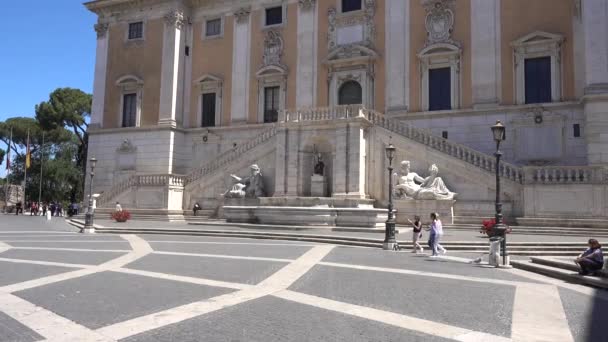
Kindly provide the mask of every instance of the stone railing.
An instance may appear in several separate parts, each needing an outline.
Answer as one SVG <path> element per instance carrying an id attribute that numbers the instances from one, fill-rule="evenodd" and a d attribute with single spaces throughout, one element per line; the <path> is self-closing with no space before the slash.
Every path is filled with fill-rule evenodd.
<path id="1" fill-rule="evenodd" d="M 143 175 L 133 175 L 116 184 L 108 191 L 104 192 L 98 197 L 97 202 L 98 207 L 102 206 L 113 200 L 117 196 L 127 191 L 136 186 L 184 186 L 185 176 L 165 174 L 147 174 Z"/>
<path id="2" fill-rule="evenodd" d="M 375 125 L 382 127 L 390 131 L 415 141 L 446 154 L 487 171 L 494 173 L 496 166 L 496 160 L 494 156 L 485 154 L 465 146 L 434 135 L 426 130 L 420 129 L 396 119 L 391 119 L 386 117 L 382 114 L 371 110 L 363 109 L 364 116 Z M 523 169 L 515 165 L 505 162 L 501 162 L 499 169 L 500 176 L 519 183 L 523 182 L 524 176 Z"/>
<path id="3" fill-rule="evenodd" d="M 365 115 L 365 108 L 361 105 L 341 105 L 343 106 L 323 107 L 309 107 L 292 110 L 282 110 L 279 117 L 279 122 L 285 123 L 292 122 L 317 121 L 344 119 L 357 117 L 361 117 Z"/>
<path id="4" fill-rule="evenodd" d="M 186 185 L 212 173 L 219 169 L 222 169 L 230 163 L 256 147 L 266 142 L 276 135 L 276 126 L 273 125 L 272 127 L 262 132 L 252 139 L 218 155 L 217 157 L 191 172 L 185 179 L 185 185 Z"/>
<path id="5" fill-rule="evenodd" d="M 524 167 L 525 179 L 525 184 L 597 184 L 608 183 L 608 168 L 599 166 L 547 166 L 543 167 Z"/>

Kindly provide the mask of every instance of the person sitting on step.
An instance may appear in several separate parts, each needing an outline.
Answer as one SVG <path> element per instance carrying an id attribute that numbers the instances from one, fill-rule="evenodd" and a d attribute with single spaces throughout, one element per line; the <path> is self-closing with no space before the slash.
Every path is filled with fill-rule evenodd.
<path id="1" fill-rule="evenodd" d="M 603 253 L 601 247 L 602 247 L 596 239 L 589 239 L 588 242 L 589 248 L 581 254 L 575 259 L 575 262 L 580 268 L 579 274 L 584 275 L 594 274 L 596 272 L 601 270 L 604 266 L 604 262 Z"/>

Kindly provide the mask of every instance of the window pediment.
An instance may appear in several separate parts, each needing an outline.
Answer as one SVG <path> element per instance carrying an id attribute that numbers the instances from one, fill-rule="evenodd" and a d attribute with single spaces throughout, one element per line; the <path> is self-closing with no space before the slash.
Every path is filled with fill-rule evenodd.
<path id="1" fill-rule="evenodd" d="M 448 43 L 438 43 L 434 44 L 428 46 L 424 48 L 418 53 L 418 57 L 421 58 L 436 56 L 460 55 L 462 49 L 456 45 Z"/>
<path id="2" fill-rule="evenodd" d="M 117 79 L 116 84 L 117 86 L 121 86 L 134 85 L 140 86 L 144 84 L 144 81 L 140 78 L 134 75 L 125 75 Z"/>
<path id="3" fill-rule="evenodd" d="M 334 64 L 346 60 L 350 61 L 355 60 L 362 60 L 366 61 L 375 59 L 378 55 L 374 50 L 365 46 L 355 44 L 350 45 L 342 46 L 336 48 L 328 54 L 328 56 L 325 61 L 325 63 L 330 64 Z"/>
<path id="4" fill-rule="evenodd" d="M 512 42 L 511 45 L 516 48 L 529 46 L 531 45 L 560 43 L 563 42 L 564 38 L 562 35 L 541 31 L 535 31 L 520 38 Z"/>
<path id="5" fill-rule="evenodd" d="M 259 78 L 274 76 L 283 76 L 287 75 L 288 71 L 286 67 L 277 65 L 269 65 L 262 68 L 256 72 L 256 76 Z"/>

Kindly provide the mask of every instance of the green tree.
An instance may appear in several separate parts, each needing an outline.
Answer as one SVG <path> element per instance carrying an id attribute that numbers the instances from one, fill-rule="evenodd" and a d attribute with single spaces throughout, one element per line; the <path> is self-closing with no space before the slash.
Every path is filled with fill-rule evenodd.
<path id="1" fill-rule="evenodd" d="M 1 149 L 0 150 L 0 166 L 4 164 L 5 162 L 5 158 L 4 160 L 5 154 L 5 150 Z"/>
<path id="2" fill-rule="evenodd" d="M 36 119 L 45 130 L 52 130 L 61 127 L 65 127 L 73 132 L 79 141 L 78 152 L 76 156 L 77 166 L 84 171 L 88 142 L 87 130 L 88 126 L 86 119 L 90 116 L 92 101 L 92 95 L 86 93 L 78 89 L 70 88 L 58 88 L 49 95 L 49 100 L 42 102 L 35 107 Z"/>

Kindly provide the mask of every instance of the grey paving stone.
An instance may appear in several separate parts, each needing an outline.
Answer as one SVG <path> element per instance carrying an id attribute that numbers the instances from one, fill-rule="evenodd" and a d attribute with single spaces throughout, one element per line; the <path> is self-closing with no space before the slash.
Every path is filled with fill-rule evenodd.
<path id="1" fill-rule="evenodd" d="M 417 255 L 412 253 L 397 253 L 375 249 L 353 248 L 337 246 L 321 261 L 370 266 L 413 270 L 437 273 L 440 273 L 505 280 L 537 283 L 539 282 L 530 279 L 514 275 L 499 269 L 480 267 L 476 265 L 438 259 L 431 259 L 421 254 Z M 463 257 L 457 253 L 452 254 L 448 252 L 447 256 Z"/>
<path id="2" fill-rule="evenodd" d="M 40 232 L 42 233 L 20 234 L 6 234 L 2 235 L 0 231 L 0 240 L 16 240 L 39 241 L 43 242 L 46 241 L 52 242 L 57 241 L 92 241 L 90 240 L 99 241 L 111 241 L 121 242 L 125 240 L 115 235 L 84 235 L 76 233 L 48 233 Z"/>
<path id="3" fill-rule="evenodd" d="M 34 331 L 30 329 L 11 317 L 1 312 L 0 313 L 0 341 L 7 342 L 29 342 L 38 341 L 44 338 L 38 334 Z"/>
<path id="4" fill-rule="evenodd" d="M 17 283 L 48 276 L 65 272 L 69 272 L 78 269 L 76 268 L 72 268 L 53 266 L 48 266 L 29 264 L 19 263 L 0 261 L 0 286 L 3 286 Z"/>
<path id="5" fill-rule="evenodd" d="M 125 266 L 127 268 L 166 273 L 178 275 L 212 279 L 215 280 L 248 284 L 256 284 L 268 277 L 286 265 L 288 263 L 253 260 L 211 258 L 192 256 L 180 256 L 151 254 Z"/>
<path id="6" fill-rule="evenodd" d="M 571 331 L 576 342 L 608 342 L 608 328 L 606 324 L 608 321 L 608 301 L 602 299 L 595 296 L 588 296 L 566 289 L 557 287 L 559 292 L 569 325 Z"/>
<path id="7" fill-rule="evenodd" d="M 287 341 L 291 342 L 320 341 L 350 342 L 389 341 L 406 341 L 410 342 L 423 341 L 437 342 L 449 340 L 347 315 L 302 304 L 287 301 L 273 297 L 265 297 L 155 330 L 147 332 L 121 340 L 123 342 L 154 342 L 169 341 L 192 342 L 204 341 L 223 342 L 264 342 Z"/>
<path id="8" fill-rule="evenodd" d="M 48 221 L 42 217 L 38 216 L 20 215 L 19 216 L 12 214 L 4 214 L 0 213 L 0 231 L 16 231 L 20 230 L 37 231 L 75 231 L 75 228 L 68 224 L 63 217 L 53 217 L 52 220 Z"/>
<path id="9" fill-rule="evenodd" d="M 81 241 L 65 242 L 47 242 L 29 241 L 27 242 L 6 242 L 10 245 L 16 247 L 40 247 L 63 248 L 76 248 L 80 249 L 103 250 L 131 250 L 131 246 L 127 241 L 121 242 L 117 241 L 107 242 L 106 241 L 100 242 L 85 242 Z"/>
<path id="10" fill-rule="evenodd" d="M 435 278 L 431 279 L 419 276 L 402 275 L 383 272 L 368 271 L 322 266 L 316 266 L 289 289 L 331 299 L 403 314 L 411 316 L 502 336 L 510 336 L 513 305 L 515 286 L 497 285 Z"/>
<path id="11" fill-rule="evenodd" d="M 151 242 L 152 248 L 156 251 L 165 251 L 189 253 L 216 254 L 239 256 L 264 257 L 273 258 L 292 259 L 296 259 L 309 250 L 312 247 L 298 246 L 267 246 L 245 245 L 227 245 L 205 244 L 186 244 L 164 243 Z"/>
<path id="12" fill-rule="evenodd" d="M 234 291 L 228 289 L 197 285 L 134 275 L 130 275 L 112 272 L 103 272 L 95 274 L 18 292 L 14 294 L 26 300 L 76 322 L 89 328 L 94 329 L 193 302 L 202 300 Z"/>
<path id="13" fill-rule="evenodd" d="M 94 265 L 98 265 L 121 256 L 126 253 L 112 252 L 93 252 L 71 251 L 43 250 L 23 250 L 13 249 L 0 253 L 0 257 L 5 258 L 21 259 L 42 261 Z"/>

